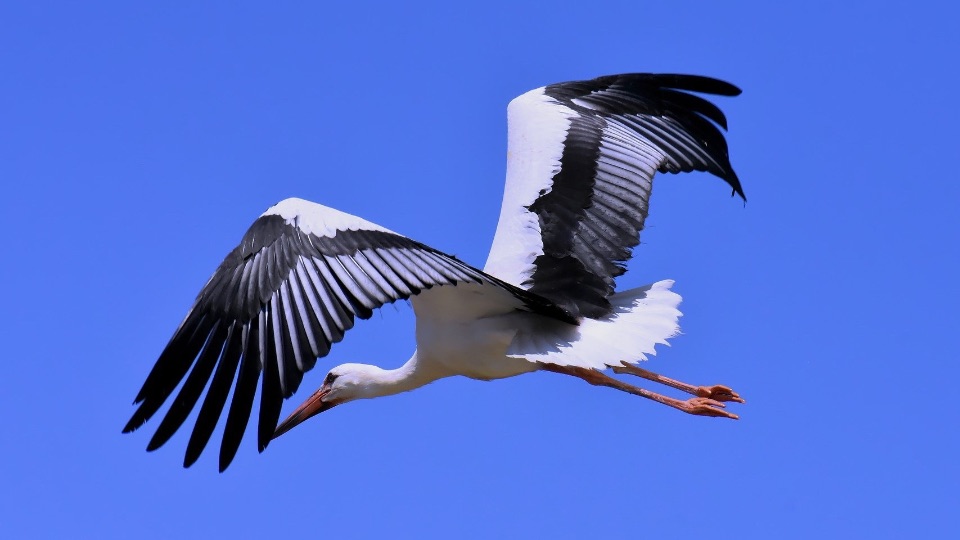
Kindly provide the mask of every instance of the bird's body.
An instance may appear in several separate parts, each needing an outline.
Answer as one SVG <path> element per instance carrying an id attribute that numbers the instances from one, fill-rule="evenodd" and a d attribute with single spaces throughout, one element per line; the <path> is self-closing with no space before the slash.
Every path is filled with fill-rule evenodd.
<path id="1" fill-rule="evenodd" d="M 212 276 L 152 370 L 136 400 L 141 404 L 124 431 L 137 429 L 183 384 L 148 447 L 160 447 L 182 424 L 207 388 L 187 449 L 185 465 L 193 464 L 207 443 L 233 389 L 220 455 L 221 471 L 232 461 L 260 387 L 258 440 L 261 451 L 273 439 L 313 415 L 351 400 L 389 396 L 455 375 L 488 381 L 545 369 L 640 395 L 697 415 L 737 417 L 723 410 L 721 401 L 743 401 L 726 387 L 695 387 L 656 375 L 634 366 L 678 332 L 680 296 L 671 291 L 671 280 L 615 293 L 614 278 L 623 273 L 646 217 L 654 173 L 706 170 L 722 178 L 742 197 L 741 186 L 728 161 L 725 139 L 713 123 L 725 127 L 725 118 L 714 105 L 683 90 L 734 95 L 740 90 L 718 80 L 692 76 L 633 74 L 546 86 L 518 97 L 508 107 L 509 151 L 504 201 L 491 251 L 483 270 L 361 218 L 301 199 L 286 199 L 260 216 Z M 304 374 L 352 327 L 355 317 L 366 318 L 379 306 L 409 297 L 416 316 L 416 352 L 397 370 L 352 363 L 332 368 L 320 389 L 278 426 L 281 402 L 297 390 Z M 600 373 L 607 368 L 667 384 L 698 397 L 681 401 L 635 387 Z"/>
<path id="2" fill-rule="evenodd" d="M 434 379 L 455 375 L 461 375 L 480 380 L 490 380 L 508 377 L 532 371 L 530 364 L 524 360 L 507 357 L 507 350 L 517 331 L 517 326 L 538 315 L 520 312 L 497 310 L 495 305 L 488 305 L 482 310 L 465 309 L 475 298 L 484 304 L 482 286 L 466 285 L 460 290 L 449 292 L 439 288 L 435 291 L 428 291 L 412 302 L 417 316 L 416 338 L 417 348 L 415 356 L 418 365 L 424 372 L 436 375 Z M 422 313 L 447 313 L 453 314 L 450 318 L 421 316 Z"/>
<path id="3" fill-rule="evenodd" d="M 482 380 L 506 378 L 538 370 L 541 362 L 601 369 L 621 361 L 634 363 L 653 353 L 655 344 L 663 344 L 678 331 L 680 296 L 669 291 L 670 281 L 619 293 L 614 300 L 615 310 L 608 317 L 584 320 L 574 324 L 537 313 L 518 310 L 502 302 L 483 298 L 485 287 L 478 285 L 439 288 L 421 293 L 412 302 L 417 319 L 415 356 L 418 368 L 435 375 L 434 379 L 456 375 Z M 435 317 L 430 314 L 443 314 L 448 316 Z"/>

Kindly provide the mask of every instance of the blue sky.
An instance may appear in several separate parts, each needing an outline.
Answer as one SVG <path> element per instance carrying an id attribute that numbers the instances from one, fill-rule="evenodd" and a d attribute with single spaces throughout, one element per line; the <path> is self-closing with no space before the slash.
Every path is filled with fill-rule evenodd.
<path id="1" fill-rule="evenodd" d="M 958 217 L 957 52 L 956 10 L 947 3 L 630 2 L 571 5 L 508 2 L 322 6 L 318 3 L 83 3 L 9 2 L 0 7 L 0 174 L 3 181 L 4 374 L 0 381 L 0 408 L 5 414 L 0 452 L 0 528 L 8 538 L 410 537 L 429 538 L 553 537 L 926 538 L 955 532 L 960 477 L 957 404 Z M 738 99 L 717 98 L 730 120 L 731 157 L 750 202 L 741 204 L 718 179 L 702 174 L 659 178 L 643 239 L 621 288 L 673 277 L 684 300 L 683 332 L 648 367 L 691 383 L 727 383 L 747 398 L 739 422 L 696 418 L 620 393 L 548 373 L 489 383 L 447 379 L 410 394 L 344 406 L 303 424 L 260 455 L 249 437 L 226 474 L 216 473 L 216 452 L 208 452 L 189 471 L 180 468 L 186 432 L 152 455 L 143 450 L 157 422 L 132 435 L 120 435 L 142 381 L 204 282 L 258 214 L 282 198 L 298 196 L 357 214 L 481 266 L 496 224 L 505 162 L 505 106 L 512 97 L 543 84 L 629 71 L 696 73 L 727 79 L 745 89 Z M 358 327 L 307 378 L 286 412 L 320 383 L 327 367 L 350 360 L 397 366 L 411 353 L 413 320 L 409 306 L 397 304 Z"/>

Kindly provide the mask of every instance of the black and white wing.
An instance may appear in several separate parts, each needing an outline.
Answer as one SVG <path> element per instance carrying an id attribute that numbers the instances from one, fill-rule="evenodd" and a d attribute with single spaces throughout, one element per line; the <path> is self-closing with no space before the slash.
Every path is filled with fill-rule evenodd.
<path id="1" fill-rule="evenodd" d="M 354 216 L 300 199 L 288 199 L 274 206 L 259 217 L 205 285 L 187 315 L 160 356 L 136 398 L 139 406 L 123 430 L 130 433 L 148 421 L 183 381 L 182 386 L 148 445 L 148 451 L 160 447 L 180 428 L 210 383 L 187 447 L 184 466 L 192 465 L 204 449 L 223 411 L 232 386 L 233 396 L 227 416 L 220 452 L 220 471 L 224 470 L 235 456 L 250 416 L 257 388 L 261 382 L 258 439 L 261 452 L 272 438 L 281 410 L 282 401 L 296 391 L 304 374 L 353 326 L 355 317 L 368 318 L 376 308 L 436 286 L 465 282 L 489 285 L 510 294 L 518 307 L 573 322 L 570 315 L 538 296 L 493 278 L 453 257 Z"/>
<path id="2" fill-rule="evenodd" d="M 724 180 L 745 200 L 741 185 L 729 162 L 726 140 L 717 126 L 727 129 L 725 116 L 714 104 L 689 92 L 735 96 L 741 91 L 733 85 L 712 78 L 684 75 L 624 74 L 545 86 L 513 99 L 508 108 L 508 159 L 506 184 L 499 222 L 485 271 L 551 300 L 574 315 L 595 318 L 608 314 L 616 277 L 625 272 L 625 264 L 637 243 L 647 215 L 654 174 L 660 172 L 708 171 Z"/>

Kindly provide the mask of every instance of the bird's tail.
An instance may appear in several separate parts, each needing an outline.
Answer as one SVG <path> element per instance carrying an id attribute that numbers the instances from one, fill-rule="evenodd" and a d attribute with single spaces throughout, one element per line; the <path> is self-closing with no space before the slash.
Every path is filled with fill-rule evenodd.
<path id="1" fill-rule="evenodd" d="M 609 315 L 596 319 L 585 318 L 576 327 L 556 321 L 542 320 L 537 322 L 537 327 L 519 330 L 507 351 L 507 356 L 558 365 L 600 369 L 626 362 L 634 364 L 656 354 L 655 344 L 668 345 L 667 340 L 679 333 L 678 320 L 682 313 L 677 309 L 681 296 L 670 290 L 673 280 L 664 280 L 653 284 L 617 293 L 609 298 L 614 310 Z"/>

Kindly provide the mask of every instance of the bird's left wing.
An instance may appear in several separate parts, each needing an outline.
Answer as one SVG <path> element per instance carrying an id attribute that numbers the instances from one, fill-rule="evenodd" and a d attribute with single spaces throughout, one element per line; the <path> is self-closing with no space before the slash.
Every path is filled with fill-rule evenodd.
<path id="1" fill-rule="evenodd" d="M 153 416 L 183 380 L 183 384 L 148 446 L 148 451 L 160 447 L 180 428 L 210 382 L 187 447 L 184 466 L 191 465 L 204 449 L 224 408 L 230 389 L 234 388 L 220 451 L 220 471 L 232 462 L 247 424 L 262 371 L 258 440 L 261 452 L 274 434 L 283 399 L 294 394 L 306 372 L 353 326 L 355 317 L 368 318 L 376 308 L 435 286 L 466 282 L 486 284 L 502 288 L 516 297 L 525 308 L 568 320 L 570 316 L 546 300 L 493 278 L 453 257 L 357 217 L 304 200 L 288 198 L 261 215 L 211 277 L 157 361 L 136 398 L 139 407 L 123 430 L 132 432 Z"/>
<path id="2" fill-rule="evenodd" d="M 513 100 L 508 107 L 508 149 L 507 176 L 499 223 L 484 271 L 550 299 L 576 316 L 598 318 L 610 313 L 615 278 L 622 274 L 646 219 L 654 175 L 659 172 L 707 171 L 725 180 L 741 198 L 744 193 L 729 161 L 725 139 L 719 128 L 726 128 L 725 116 L 714 104 L 689 92 L 734 96 L 741 90 L 723 81 L 700 76 L 638 73 L 607 76 L 591 80 L 560 83 L 533 90 Z"/>

